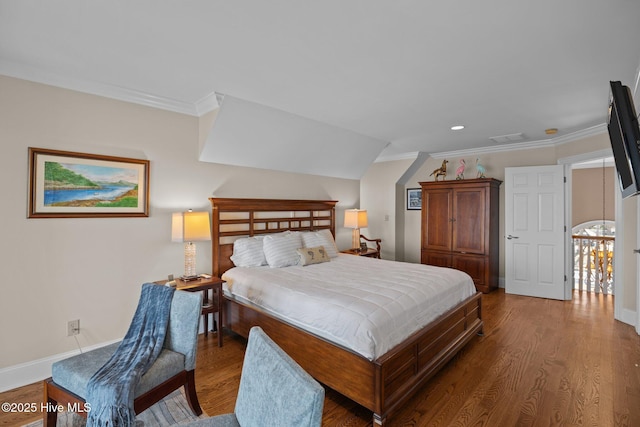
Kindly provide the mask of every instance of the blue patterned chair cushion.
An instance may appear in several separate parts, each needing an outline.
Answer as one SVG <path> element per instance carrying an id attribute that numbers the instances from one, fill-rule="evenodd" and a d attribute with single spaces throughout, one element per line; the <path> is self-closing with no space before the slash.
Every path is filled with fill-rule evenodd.
<path id="1" fill-rule="evenodd" d="M 52 377 L 55 383 L 81 397 L 86 397 L 86 387 L 91 376 L 102 367 L 115 351 L 120 342 L 74 356 L 52 364 Z M 183 371 L 185 367 L 185 355 L 164 348 L 152 366 L 142 377 L 136 388 L 135 395 L 136 397 L 155 387 L 169 378 Z"/>

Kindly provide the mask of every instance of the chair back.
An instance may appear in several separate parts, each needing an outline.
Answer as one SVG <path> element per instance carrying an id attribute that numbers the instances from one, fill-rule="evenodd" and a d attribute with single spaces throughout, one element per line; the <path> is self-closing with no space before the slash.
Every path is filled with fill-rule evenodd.
<path id="1" fill-rule="evenodd" d="M 291 427 L 321 426 L 324 398 L 324 388 L 317 382 L 267 336 L 260 327 L 253 327 L 250 332 L 242 370 L 240 385 L 235 408 L 235 415 L 240 426 L 251 426 L 260 425 L 264 426 Z"/>
<path id="2" fill-rule="evenodd" d="M 185 370 L 189 371 L 195 369 L 196 358 L 198 329 L 202 308 L 202 292 L 194 292 L 180 291 L 176 290 L 172 300 L 170 315 L 164 347 L 171 350 L 185 355 Z"/>

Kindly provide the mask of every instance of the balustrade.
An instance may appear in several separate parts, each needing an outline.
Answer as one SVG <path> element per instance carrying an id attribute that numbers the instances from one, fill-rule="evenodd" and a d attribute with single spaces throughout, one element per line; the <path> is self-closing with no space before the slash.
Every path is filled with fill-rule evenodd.
<path id="1" fill-rule="evenodd" d="M 614 275 L 613 268 L 614 246 L 614 237 L 610 236 L 597 236 L 573 235 L 574 273 L 574 289 L 582 290 L 606 294 L 613 294 L 613 283 Z"/>

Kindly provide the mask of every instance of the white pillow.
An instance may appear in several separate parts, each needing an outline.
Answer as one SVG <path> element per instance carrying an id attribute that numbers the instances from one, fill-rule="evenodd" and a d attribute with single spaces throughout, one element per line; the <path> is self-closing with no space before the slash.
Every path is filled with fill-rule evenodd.
<path id="1" fill-rule="evenodd" d="M 298 264 L 299 258 L 297 251 L 298 248 L 302 247 L 302 240 L 299 232 L 290 232 L 292 233 L 269 235 L 265 236 L 263 242 L 263 248 L 265 257 L 268 265 L 273 268 L 286 267 Z"/>
<path id="2" fill-rule="evenodd" d="M 339 252 L 335 243 L 335 241 L 331 232 L 329 229 L 322 229 L 322 230 L 310 232 L 306 232 L 302 233 L 302 238 L 304 245 L 304 247 L 309 248 L 323 246 L 327 254 L 330 258 L 334 258 L 338 256 Z"/>
<path id="3" fill-rule="evenodd" d="M 235 266 L 242 267 L 251 267 L 267 265 L 267 263 L 263 249 L 263 237 L 256 237 L 242 238 L 235 241 L 233 247 L 233 253 L 230 258 L 233 262 Z"/>

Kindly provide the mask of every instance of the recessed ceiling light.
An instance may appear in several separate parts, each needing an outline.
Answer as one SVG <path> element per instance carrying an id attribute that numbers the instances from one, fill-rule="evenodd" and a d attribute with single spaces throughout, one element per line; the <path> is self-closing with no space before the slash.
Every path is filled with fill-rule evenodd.
<path id="1" fill-rule="evenodd" d="M 455 131 L 464 129 L 465 126 L 463 125 L 454 125 L 456 126 L 452 126 L 451 129 Z"/>

